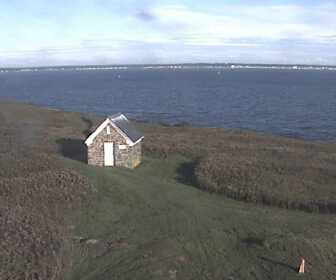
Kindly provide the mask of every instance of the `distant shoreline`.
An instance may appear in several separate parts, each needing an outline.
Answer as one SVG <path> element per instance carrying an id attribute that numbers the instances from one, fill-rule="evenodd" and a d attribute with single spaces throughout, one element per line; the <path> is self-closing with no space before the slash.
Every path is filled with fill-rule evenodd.
<path id="1" fill-rule="evenodd" d="M 0 68 L 0 73 L 9 72 L 20 72 L 43 71 L 72 70 L 113 70 L 136 69 L 273 69 L 296 70 L 325 70 L 336 71 L 336 65 L 315 65 L 293 64 L 255 64 L 233 63 L 185 63 L 183 64 L 139 64 L 117 65 L 80 65 L 58 66 L 48 66 L 26 67 L 14 67 Z"/>
<path id="2" fill-rule="evenodd" d="M 312 143 L 326 145 L 336 146 L 336 142 L 318 139 L 313 139 L 305 138 L 293 135 L 289 135 L 263 130 L 257 130 L 245 127 L 226 127 L 203 125 L 199 125 L 193 124 L 183 121 L 176 123 L 172 123 L 166 122 L 162 120 L 158 121 L 148 119 L 134 118 L 129 118 L 130 121 L 137 123 L 149 125 L 159 126 L 169 128 L 181 128 L 181 127 L 193 129 L 207 129 L 217 131 L 234 131 L 246 133 L 253 133 L 261 135 L 267 135 L 271 137 L 277 137 L 281 139 L 287 139 L 295 141 L 299 141 L 307 143 Z M 23 105 L 33 106 L 34 107 L 50 111 L 63 112 L 71 114 L 83 114 L 88 115 L 92 117 L 99 117 L 100 120 L 107 117 L 103 114 L 92 114 L 88 112 L 82 111 L 70 110 L 66 110 L 61 108 L 51 107 L 45 106 L 31 102 L 26 102 L 18 101 L 7 99 L 0 99 L 0 106 L 2 102 L 3 103 Z"/>

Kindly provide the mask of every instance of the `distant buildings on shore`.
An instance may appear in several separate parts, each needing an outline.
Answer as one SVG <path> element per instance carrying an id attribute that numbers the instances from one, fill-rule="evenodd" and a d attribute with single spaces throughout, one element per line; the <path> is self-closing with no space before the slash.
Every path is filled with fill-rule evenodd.
<path id="1" fill-rule="evenodd" d="M 137 69 L 276 69 L 299 70 L 336 70 L 336 65 L 303 65 L 265 64 L 250 64 L 228 63 L 217 63 L 211 64 L 201 63 L 197 63 L 193 64 L 192 63 L 188 64 L 147 64 L 139 65 L 141 64 L 133 65 L 110 65 L 70 66 L 56 66 L 38 67 L 34 67 L 0 68 L 0 72 L 9 72 L 44 71 L 67 70 L 111 70 L 132 69 L 136 68 Z"/>

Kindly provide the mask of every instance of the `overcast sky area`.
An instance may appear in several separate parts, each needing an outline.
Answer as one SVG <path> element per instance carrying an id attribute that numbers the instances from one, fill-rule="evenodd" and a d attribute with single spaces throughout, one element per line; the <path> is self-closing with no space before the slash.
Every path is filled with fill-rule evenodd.
<path id="1" fill-rule="evenodd" d="M 125 0 L 121 1 L 105 0 L 0 0 L 0 67 L 99 64 L 149 64 L 198 62 L 219 63 L 231 62 L 240 63 L 249 63 L 336 64 L 336 1 L 290 0 L 251 1 L 189 0 L 158 1 Z"/>

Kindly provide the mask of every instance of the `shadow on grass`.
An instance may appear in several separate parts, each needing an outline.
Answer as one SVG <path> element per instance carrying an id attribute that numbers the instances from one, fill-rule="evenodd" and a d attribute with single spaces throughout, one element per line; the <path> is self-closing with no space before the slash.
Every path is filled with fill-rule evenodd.
<path id="1" fill-rule="evenodd" d="M 77 139 L 61 138 L 56 140 L 56 142 L 59 146 L 60 147 L 60 151 L 64 157 L 66 157 L 82 162 L 87 163 L 87 149 L 83 141 L 83 139 Z"/>
<path id="2" fill-rule="evenodd" d="M 262 246 L 264 245 L 264 241 L 266 241 L 262 238 L 256 237 L 248 237 L 242 240 L 242 241 L 247 244 L 252 245 Z"/>
<path id="3" fill-rule="evenodd" d="M 198 159 L 196 160 L 185 162 L 180 164 L 176 170 L 177 175 L 178 174 L 175 178 L 179 183 L 190 185 L 197 187 L 197 186 L 194 174 L 195 167 L 198 165 L 199 161 Z"/>
<path id="4" fill-rule="evenodd" d="M 298 271 L 298 267 L 293 266 L 283 262 L 277 261 L 272 260 L 264 257 L 260 257 L 260 255 L 258 258 L 264 261 L 269 262 L 276 265 L 280 265 L 284 267 L 286 267 L 296 272 Z"/>
<path id="5" fill-rule="evenodd" d="M 83 133 L 85 137 L 87 137 L 91 134 L 91 130 L 90 130 L 93 125 L 92 121 L 90 119 L 83 117 L 82 118 L 83 122 L 85 122 L 87 126 L 87 129 L 83 130 L 82 133 Z"/>

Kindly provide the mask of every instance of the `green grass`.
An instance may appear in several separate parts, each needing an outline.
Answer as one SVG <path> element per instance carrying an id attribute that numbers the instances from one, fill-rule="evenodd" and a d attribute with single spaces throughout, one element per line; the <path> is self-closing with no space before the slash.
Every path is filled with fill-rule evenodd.
<path id="1" fill-rule="evenodd" d="M 83 142 L 91 125 L 98 123 L 100 118 L 83 114 L 44 109 L 22 104 L 0 102 L 0 225 L 0 259 L 0 279 L 66 279 L 71 269 L 70 279 L 235 279 L 298 279 L 297 271 L 301 257 L 307 258 L 308 274 L 299 279 L 336 279 L 336 216 L 328 214 L 312 214 L 301 211 L 291 211 L 232 200 L 222 195 L 203 192 L 187 183 L 196 179 L 207 180 L 198 186 L 206 190 L 208 185 L 225 189 L 226 184 L 237 187 L 234 194 L 251 194 L 250 187 L 255 185 L 259 191 L 270 191 L 275 201 L 299 199 L 298 203 L 321 201 L 335 203 L 335 146 L 290 139 L 250 132 L 189 127 L 172 127 L 143 123 L 136 123 L 146 136 L 143 142 L 143 154 L 161 159 L 146 157 L 141 165 L 134 169 L 92 167 L 80 162 L 85 158 L 86 152 Z M 192 162 L 176 154 L 182 154 L 186 157 L 201 160 Z M 87 177 L 95 187 L 94 198 Z M 248 197 L 247 201 L 259 202 Z"/>
<path id="2" fill-rule="evenodd" d="M 158 125 L 149 123 L 139 122 L 136 124 L 145 136 L 142 146 L 144 154 L 164 158 L 177 153 L 196 160 L 191 167 L 193 183 L 205 191 L 220 193 L 228 197 L 243 201 L 275 206 L 280 208 L 304 210 L 308 212 L 336 213 L 336 198 L 335 193 L 336 171 L 336 146 L 331 144 L 304 141 L 299 139 L 293 139 L 267 134 L 248 131 L 229 129 L 216 129 L 187 126 L 183 127 Z"/>
<path id="3" fill-rule="evenodd" d="M 141 165 L 135 169 L 93 167 L 67 158 L 63 159 L 67 166 L 88 177 L 97 190 L 95 200 L 76 217 L 71 235 L 89 240 L 80 244 L 75 238 L 74 244 L 78 254 L 70 279 L 233 279 L 298 279 L 297 270 L 301 257 L 305 257 L 308 264 L 308 273 L 304 279 L 336 279 L 335 259 L 336 253 L 335 217 L 328 214 L 310 214 L 298 211 L 291 211 L 256 205 L 232 200 L 219 195 L 206 193 L 184 183 L 188 181 L 188 169 L 184 168 L 188 162 L 186 158 L 175 156 L 164 160 L 145 157 Z M 98 241 L 94 244 L 90 243 L 93 239 Z"/>

